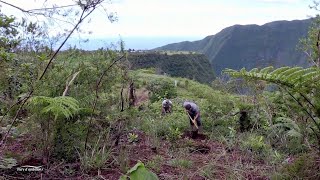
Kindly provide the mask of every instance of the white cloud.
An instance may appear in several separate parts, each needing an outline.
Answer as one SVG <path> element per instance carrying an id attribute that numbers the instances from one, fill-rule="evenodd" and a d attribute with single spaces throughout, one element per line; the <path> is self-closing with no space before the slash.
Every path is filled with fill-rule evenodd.
<path id="1" fill-rule="evenodd" d="M 100 10 L 92 14 L 92 22 L 88 25 L 84 24 L 82 27 L 93 32 L 93 37 L 115 37 L 119 35 L 126 36 L 142 36 L 146 37 L 159 36 L 165 37 L 176 36 L 203 36 L 214 34 L 226 27 L 236 24 L 263 24 L 271 21 L 282 20 L 305 19 L 311 12 L 308 6 L 311 2 L 304 0 L 173 0 L 114 0 L 112 5 L 107 5 L 109 12 L 118 12 L 119 21 L 112 24 L 109 22 L 104 11 Z M 25 8 L 29 9 L 42 5 L 35 3 L 31 3 L 19 0 L 9 0 L 13 3 L 15 2 Z M 70 0 L 60 0 L 58 1 L 52 1 L 57 3 L 62 2 L 66 4 L 74 2 Z"/>
<path id="2" fill-rule="evenodd" d="M 235 24 L 262 24 L 276 20 L 282 20 L 305 19 L 308 14 L 308 6 L 284 6 L 270 6 L 252 5 L 251 1 L 242 1 L 242 3 L 233 1 L 197 1 L 193 0 L 185 1 L 170 1 L 166 0 L 158 1 L 152 0 L 146 1 L 139 0 L 135 1 L 125 1 L 121 4 L 117 4 L 115 8 L 119 15 L 119 22 L 112 27 L 109 32 L 117 32 L 124 35 L 133 36 L 203 36 L 216 33 L 217 32 L 225 27 Z M 97 34 L 103 34 L 103 32 Z"/>

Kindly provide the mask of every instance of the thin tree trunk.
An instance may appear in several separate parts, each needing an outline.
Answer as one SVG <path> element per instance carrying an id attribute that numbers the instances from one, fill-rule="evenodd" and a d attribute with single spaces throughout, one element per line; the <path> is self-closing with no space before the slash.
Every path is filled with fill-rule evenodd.
<path id="1" fill-rule="evenodd" d="M 123 92 L 124 88 L 122 85 L 120 96 L 121 94 L 121 112 L 125 111 L 124 110 L 124 101 Z"/>
<path id="2" fill-rule="evenodd" d="M 134 84 L 132 81 L 129 87 L 129 107 L 131 107 L 135 105 L 135 101 L 136 101 L 135 97 L 135 93 Z"/>

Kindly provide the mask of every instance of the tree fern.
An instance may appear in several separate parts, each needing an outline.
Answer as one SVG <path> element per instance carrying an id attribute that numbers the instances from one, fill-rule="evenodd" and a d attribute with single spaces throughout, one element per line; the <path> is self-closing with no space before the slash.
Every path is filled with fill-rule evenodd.
<path id="1" fill-rule="evenodd" d="M 317 130 L 311 127 L 310 127 L 316 136 L 318 140 L 319 152 L 320 150 L 320 126 L 318 118 L 315 117 L 320 109 L 313 104 L 319 102 L 319 97 L 313 93 L 320 91 L 320 86 L 319 82 L 320 78 L 320 69 L 315 67 L 306 68 L 298 67 L 283 67 L 270 71 L 274 68 L 268 67 L 260 70 L 256 69 L 247 72 L 244 68 L 239 71 L 228 69 L 224 70 L 224 73 L 229 74 L 230 76 L 239 78 L 240 77 L 250 80 L 262 80 L 267 82 L 274 83 L 287 90 L 288 94 L 297 102 L 302 109 L 310 118 L 314 124 L 317 128 Z M 292 136 L 300 136 L 299 127 L 294 125 L 292 122 L 284 122 L 274 127 L 281 126 L 291 126 L 289 132 L 288 130 L 287 135 Z M 291 93 L 296 92 L 304 99 L 307 104 L 308 105 L 304 104 Z M 310 101 L 309 96 L 311 99 Z"/>
<path id="2" fill-rule="evenodd" d="M 51 98 L 53 97 L 38 96 L 34 96 L 36 97 L 32 97 L 29 101 L 29 105 L 35 108 L 40 109 L 40 114 L 49 114 L 54 115 L 55 119 L 59 117 L 69 118 L 71 117 L 79 111 L 79 102 L 75 99 L 71 97 L 66 96 L 62 96 Z"/>

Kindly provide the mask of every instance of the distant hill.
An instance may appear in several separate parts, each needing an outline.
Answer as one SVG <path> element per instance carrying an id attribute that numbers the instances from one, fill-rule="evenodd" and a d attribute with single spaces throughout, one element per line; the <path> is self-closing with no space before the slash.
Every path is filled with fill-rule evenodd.
<path id="1" fill-rule="evenodd" d="M 299 39 L 307 35 L 308 28 L 311 23 L 311 19 L 307 19 L 305 20 L 283 21 L 277 21 L 258 26 L 260 25 L 236 25 L 226 28 L 214 35 L 208 36 L 201 40 L 191 42 L 187 41 L 178 43 L 170 44 L 154 49 L 155 50 L 193 51 L 204 53 L 209 59 L 210 63 L 218 76 L 221 72 L 224 68 L 240 69 L 243 67 L 250 69 L 256 67 L 263 67 L 271 65 L 277 67 L 286 65 L 291 66 L 297 65 L 302 66 L 308 65 L 304 54 L 296 49 Z"/>
<path id="2" fill-rule="evenodd" d="M 201 54 L 188 53 L 180 52 L 151 52 L 145 51 L 147 52 L 139 52 L 129 53 L 128 59 L 132 66 L 132 69 L 151 68 L 155 68 L 158 74 L 167 74 L 171 76 L 178 77 L 182 77 L 192 79 L 202 83 L 209 83 L 214 80 L 215 76 L 208 59 L 205 55 Z"/>

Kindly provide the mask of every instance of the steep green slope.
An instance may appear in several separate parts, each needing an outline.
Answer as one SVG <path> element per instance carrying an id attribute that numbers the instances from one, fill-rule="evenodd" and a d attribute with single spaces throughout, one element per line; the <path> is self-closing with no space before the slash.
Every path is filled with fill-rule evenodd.
<path id="1" fill-rule="evenodd" d="M 185 54 L 181 53 L 177 54 L 162 53 L 146 52 L 144 53 L 129 53 L 128 59 L 132 65 L 132 69 L 151 68 L 155 68 L 161 74 L 167 74 L 171 76 L 179 77 L 183 77 L 196 80 L 203 83 L 209 83 L 213 81 L 215 77 L 214 73 L 208 60 L 205 55 L 201 54 Z"/>
<path id="2" fill-rule="evenodd" d="M 305 66 L 307 65 L 306 58 L 303 53 L 295 50 L 300 38 L 304 37 L 312 20 L 308 19 L 306 20 L 282 21 L 277 21 L 265 24 L 261 26 L 255 25 L 235 25 L 224 29 L 215 35 L 209 36 L 201 40 L 192 42 L 184 42 L 171 44 L 154 49 L 157 50 L 195 51 L 203 53 L 208 57 L 213 68 L 218 76 L 224 68 L 239 69 L 243 67 L 250 69 L 254 67 L 262 67 L 270 65 L 277 67 L 285 65 L 290 66 L 296 65 Z"/>
<path id="3" fill-rule="evenodd" d="M 213 114 L 218 114 L 222 111 L 226 114 L 235 109 L 232 109 L 237 106 L 236 104 L 241 103 L 240 96 L 231 94 L 214 89 L 210 86 L 206 84 L 202 84 L 198 82 L 184 78 L 178 77 L 170 77 L 162 75 L 158 75 L 148 70 L 144 69 L 140 69 L 131 72 L 138 89 L 142 89 L 145 88 L 149 90 L 154 88 L 155 86 L 159 86 L 156 88 L 165 88 L 166 91 L 175 91 L 175 95 L 169 98 L 174 102 L 175 109 L 182 109 L 182 103 L 186 100 L 190 100 L 195 102 L 201 107 L 203 116 L 206 121 L 212 121 Z M 157 114 L 160 113 L 159 108 L 159 104 L 163 99 L 167 93 L 164 92 L 164 94 L 158 94 L 158 101 L 154 102 L 151 102 L 151 109 L 156 111 Z M 153 93 L 149 92 L 150 100 Z M 236 117 L 229 116 L 227 118 L 233 119 Z M 184 112 L 182 111 L 183 122 L 184 120 Z M 138 91 L 137 96 L 138 100 L 140 95 Z M 215 122 L 208 122 L 208 125 Z M 168 84 L 172 86 L 170 88 Z M 175 87 L 176 81 L 177 83 Z"/>

